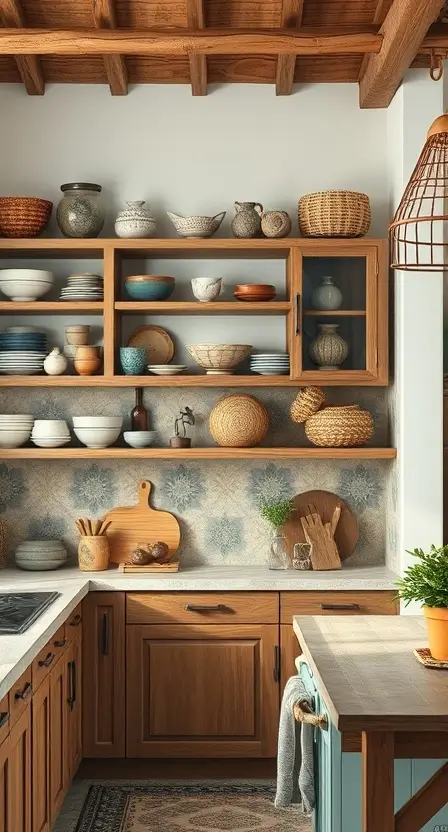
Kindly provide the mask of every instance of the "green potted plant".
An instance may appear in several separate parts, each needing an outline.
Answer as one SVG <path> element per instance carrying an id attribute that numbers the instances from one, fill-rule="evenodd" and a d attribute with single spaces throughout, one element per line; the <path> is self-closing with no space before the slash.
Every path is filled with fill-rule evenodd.
<path id="1" fill-rule="evenodd" d="M 269 523 L 272 529 L 272 536 L 268 560 L 268 565 L 269 569 L 287 569 L 290 565 L 290 559 L 288 551 L 286 538 L 283 529 L 284 525 L 291 515 L 295 508 L 292 500 L 283 500 L 265 501 L 261 507 L 261 515 L 265 521 Z"/>
<path id="2" fill-rule="evenodd" d="M 448 661 L 448 546 L 437 548 L 433 545 L 428 553 L 419 548 L 409 553 L 416 558 L 417 562 L 407 568 L 402 579 L 397 584 L 399 597 L 408 605 L 412 600 L 423 604 L 423 611 L 427 621 L 429 644 L 431 654 L 434 659 L 441 661 Z"/>

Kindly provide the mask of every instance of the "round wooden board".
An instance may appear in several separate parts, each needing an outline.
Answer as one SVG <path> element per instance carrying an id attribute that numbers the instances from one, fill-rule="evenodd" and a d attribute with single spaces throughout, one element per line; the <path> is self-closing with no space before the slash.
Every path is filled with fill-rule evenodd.
<path id="1" fill-rule="evenodd" d="M 311 490 L 295 496 L 293 500 L 296 509 L 284 527 L 289 552 L 292 557 L 293 545 L 299 542 L 306 542 L 300 518 L 310 513 L 310 506 L 316 509 L 324 523 L 330 522 L 335 508 L 339 505 L 341 509 L 341 515 L 335 533 L 335 540 L 338 547 L 340 557 L 342 561 L 346 559 L 353 553 L 357 543 L 359 535 L 358 525 L 356 517 L 346 503 L 336 494 L 322 490 Z"/>
<path id="2" fill-rule="evenodd" d="M 145 347 L 147 351 L 148 364 L 166 364 L 170 362 L 174 355 L 174 343 L 167 331 L 159 326 L 153 325 L 144 325 L 133 331 L 129 337 L 127 345 L 131 347 Z"/>

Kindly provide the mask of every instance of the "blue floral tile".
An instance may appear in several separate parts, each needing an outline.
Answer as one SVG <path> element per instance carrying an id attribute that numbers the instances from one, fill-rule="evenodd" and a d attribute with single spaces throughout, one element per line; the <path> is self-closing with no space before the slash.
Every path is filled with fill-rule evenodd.
<path id="1" fill-rule="evenodd" d="M 266 502 L 278 499 L 287 499 L 293 495 L 293 479 L 291 469 L 281 467 L 273 463 L 269 463 L 262 468 L 253 468 L 250 472 L 248 484 L 248 496 L 252 503 L 258 506 Z"/>
<path id="2" fill-rule="evenodd" d="M 238 553 L 245 546 L 243 518 L 225 515 L 210 518 L 207 523 L 205 531 L 205 544 L 206 548 L 215 554 L 219 554 L 225 558 L 232 553 Z"/>
<path id="3" fill-rule="evenodd" d="M 116 491 L 114 475 L 111 469 L 105 468 L 92 464 L 86 468 L 82 468 L 75 470 L 70 488 L 70 495 L 72 499 L 74 507 L 78 507 L 89 510 L 93 515 L 100 513 L 113 505 L 116 499 Z"/>
<path id="4" fill-rule="evenodd" d="M 4 512 L 7 508 L 14 509 L 20 507 L 27 491 L 24 481 L 24 470 L 21 468 L 13 468 L 4 463 L 0 463 L 0 513 Z"/>
<path id="5" fill-rule="evenodd" d="M 29 538 L 33 540 L 44 539 L 62 539 L 67 527 L 66 520 L 62 517 L 47 514 L 41 517 L 35 517 L 30 520 L 28 527 L 28 532 Z"/>
<path id="6" fill-rule="evenodd" d="M 205 492 L 203 471 L 182 464 L 173 467 L 168 470 L 162 485 L 163 495 L 171 506 L 181 512 L 193 508 L 197 509 L 201 508 Z"/>
<path id="7" fill-rule="evenodd" d="M 384 486 L 381 481 L 378 469 L 359 464 L 352 468 L 343 468 L 340 472 L 339 482 L 337 491 L 340 496 L 347 501 L 351 508 L 356 509 L 360 514 L 367 508 L 378 509 L 380 498 L 383 496 Z"/>

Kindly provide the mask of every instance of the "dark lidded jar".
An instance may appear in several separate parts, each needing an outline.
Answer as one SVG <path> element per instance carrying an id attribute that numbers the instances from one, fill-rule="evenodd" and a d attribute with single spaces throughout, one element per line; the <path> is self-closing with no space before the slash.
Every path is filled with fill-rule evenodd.
<path id="1" fill-rule="evenodd" d="M 105 215 L 100 196 L 102 189 L 100 185 L 89 183 L 69 183 L 61 185 L 61 190 L 64 195 L 57 208 L 57 221 L 60 229 L 64 236 L 72 238 L 96 238 L 100 233 L 104 224 Z"/>

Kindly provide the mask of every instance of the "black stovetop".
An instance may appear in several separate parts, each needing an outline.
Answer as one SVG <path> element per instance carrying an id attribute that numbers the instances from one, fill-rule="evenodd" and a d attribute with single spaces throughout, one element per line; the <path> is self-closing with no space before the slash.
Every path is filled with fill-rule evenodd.
<path id="1" fill-rule="evenodd" d="M 27 630 L 53 602 L 57 598 L 61 595 L 57 592 L 39 592 L 5 593 L 0 593 L 0 635 L 9 634 L 21 634 Z"/>

